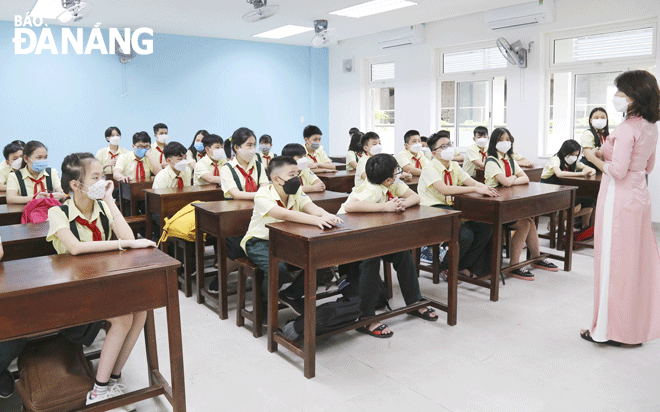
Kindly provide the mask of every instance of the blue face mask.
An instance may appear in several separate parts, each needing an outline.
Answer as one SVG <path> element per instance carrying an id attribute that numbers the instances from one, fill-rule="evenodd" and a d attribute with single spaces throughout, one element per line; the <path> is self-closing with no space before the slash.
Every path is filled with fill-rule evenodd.
<path id="1" fill-rule="evenodd" d="M 200 152 L 204 151 L 204 146 L 202 142 L 195 142 L 194 144 L 194 148 L 199 152 Z"/>
<path id="2" fill-rule="evenodd" d="M 148 149 L 144 148 L 136 148 L 135 151 L 135 155 L 139 158 L 141 159 L 142 158 L 145 156 Z"/>
<path id="3" fill-rule="evenodd" d="M 40 173 L 44 171 L 48 166 L 48 161 L 46 160 L 40 160 L 36 161 L 32 161 L 32 163 L 31 167 L 36 173 Z"/>

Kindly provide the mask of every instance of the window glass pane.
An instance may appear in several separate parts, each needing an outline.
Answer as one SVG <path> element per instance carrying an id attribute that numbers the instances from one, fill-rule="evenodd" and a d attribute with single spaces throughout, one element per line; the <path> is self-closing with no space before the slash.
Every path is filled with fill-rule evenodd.
<path id="1" fill-rule="evenodd" d="M 653 27 L 641 29 L 615 32 L 588 36 L 560 39 L 554 41 L 554 63 L 558 64 L 594 60 L 602 60 L 618 58 L 641 56 L 651 56 L 653 53 Z"/>
<path id="2" fill-rule="evenodd" d="M 507 67 L 507 60 L 502 56 L 497 47 L 492 48 L 478 49 L 453 53 L 445 53 L 443 56 L 443 73 L 453 73 L 479 71 L 487 69 L 498 69 Z"/>
<path id="3" fill-rule="evenodd" d="M 457 120 L 459 128 L 458 135 L 456 142 L 457 146 L 464 146 L 468 145 L 473 136 L 473 129 L 477 126 L 482 126 L 489 127 L 489 118 L 490 112 L 489 105 L 489 81 L 477 81 L 473 82 L 458 82 L 457 105 Z"/>
<path id="4" fill-rule="evenodd" d="M 610 133 L 622 120 L 622 115 L 614 110 L 611 101 L 612 97 L 617 90 L 614 84 L 614 80 L 619 72 L 611 73 L 584 74 L 575 76 L 575 97 L 574 132 L 574 138 L 579 141 L 583 132 L 589 128 L 588 120 L 590 112 L 597 107 L 605 108 L 608 114 L 609 126 Z"/>
<path id="5" fill-rule="evenodd" d="M 387 63 L 371 64 L 371 82 L 385 81 L 390 80 L 394 80 L 395 76 L 395 62 L 391 62 Z"/>
<path id="6" fill-rule="evenodd" d="M 492 128 L 506 127 L 507 95 L 507 82 L 506 77 L 501 76 L 493 78 L 493 95 L 492 102 L 493 100 L 492 117 Z"/>
<path id="7" fill-rule="evenodd" d="M 380 137 L 384 153 L 394 153 L 394 135 L 395 113 L 395 102 L 394 87 L 385 87 L 381 88 L 372 88 L 371 93 L 372 111 L 374 130 Z"/>
<path id="8" fill-rule="evenodd" d="M 450 128 L 452 131 L 455 126 L 455 94 L 456 82 L 450 81 L 441 82 L 441 97 L 440 106 L 441 110 L 440 119 L 440 127 L 444 129 Z"/>
<path id="9" fill-rule="evenodd" d="M 548 136 L 545 143 L 544 152 L 547 156 L 557 152 L 562 143 L 566 140 L 572 138 L 571 127 L 572 76 L 572 72 L 552 73 L 550 80 L 550 114 L 548 126 Z"/>

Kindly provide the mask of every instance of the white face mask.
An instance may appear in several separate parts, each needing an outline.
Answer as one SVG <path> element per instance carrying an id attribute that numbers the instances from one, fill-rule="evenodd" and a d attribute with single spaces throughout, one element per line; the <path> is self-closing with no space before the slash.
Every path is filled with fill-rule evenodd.
<path id="1" fill-rule="evenodd" d="M 503 153 L 507 153 L 511 148 L 512 145 L 510 141 L 501 141 L 496 144 L 496 148 L 499 152 Z"/>
<path id="2" fill-rule="evenodd" d="M 111 145 L 115 145 L 115 146 L 119 144 L 121 137 L 119 136 L 111 136 L 109 139 L 110 146 Z"/>
<path id="3" fill-rule="evenodd" d="M 181 160 L 174 165 L 174 169 L 175 169 L 178 171 L 182 172 L 186 170 L 190 161 L 188 160 Z"/>
<path id="4" fill-rule="evenodd" d="M 382 145 L 380 144 L 376 144 L 370 148 L 370 154 L 372 155 L 381 154 L 382 152 Z"/>
<path id="5" fill-rule="evenodd" d="M 159 143 L 166 144 L 168 139 L 168 135 L 166 134 L 162 135 L 157 136 L 157 140 Z"/>
<path id="6" fill-rule="evenodd" d="M 441 151 L 440 155 L 442 159 L 446 161 L 450 161 L 454 158 L 455 154 L 455 149 L 454 147 L 450 147 Z"/>
<path id="7" fill-rule="evenodd" d="M 86 193 L 89 198 L 93 200 L 100 200 L 104 198 L 106 191 L 107 182 L 104 180 L 99 180 L 92 185 L 88 186 L 80 182 L 80 184 L 88 189 Z"/>
<path id="8" fill-rule="evenodd" d="M 616 111 L 619 112 L 625 113 L 628 109 L 629 103 L 625 97 L 617 96 L 615 95 L 612 99 L 612 103 Z"/>
<path id="9" fill-rule="evenodd" d="M 211 158 L 214 160 L 218 161 L 224 159 L 226 156 L 224 149 L 213 149 Z"/>
<path id="10" fill-rule="evenodd" d="M 11 163 L 11 165 L 12 169 L 17 170 L 19 170 L 20 169 L 22 164 L 22 160 L 21 158 L 17 158 L 16 160 Z"/>
<path id="11" fill-rule="evenodd" d="M 271 148 L 271 145 L 269 145 L 263 144 L 265 145 L 260 145 L 259 148 L 262 153 L 267 154 Z"/>
<path id="12" fill-rule="evenodd" d="M 410 145 L 409 148 L 410 152 L 417 154 L 418 153 L 422 150 L 422 144 L 420 143 L 415 143 L 417 144 Z"/>
<path id="13" fill-rule="evenodd" d="M 595 129 L 600 130 L 604 129 L 607 125 L 607 119 L 592 119 L 591 124 L 592 122 L 592 125 Z"/>
<path id="14" fill-rule="evenodd" d="M 301 158 L 297 160 L 298 167 L 300 170 L 304 170 L 308 168 L 308 164 L 309 162 L 306 156 Z"/>
<path id="15" fill-rule="evenodd" d="M 248 149 L 242 149 L 242 148 L 238 150 L 237 155 L 243 160 L 248 163 L 251 162 L 256 152 L 256 148 Z"/>
<path id="16" fill-rule="evenodd" d="M 484 148 L 488 145 L 489 139 L 484 137 L 480 138 L 476 138 L 475 142 L 479 148 Z"/>
<path id="17" fill-rule="evenodd" d="M 566 164 L 571 165 L 575 163 L 577 161 L 578 157 L 579 156 L 566 156 L 564 159 L 566 163 Z"/>
<path id="18" fill-rule="evenodd" d="M 432 156 L 430 148 L 426 147 L 422 147 L 421 151 L 426 157 L 430 159 Z"/>

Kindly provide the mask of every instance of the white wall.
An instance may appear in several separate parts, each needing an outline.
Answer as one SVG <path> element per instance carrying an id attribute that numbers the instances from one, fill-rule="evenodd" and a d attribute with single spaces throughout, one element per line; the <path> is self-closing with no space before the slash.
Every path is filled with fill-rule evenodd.
<path id="1" fill-rule="evenodd" d="M 546 58 L 545 34 L 549 32 L 653 17 L 660 22 L 660 0 L 556 0 L 556 18 L 554 23 L 514 30 L 492 31 L 485 27 L 482 13 L 426 24 L 426 43 L 386 52 L 376 46 L 377 35 L 369 36 L 343 41 L 330 49 L 329 70 L 330 83 L 329 128 L 330 142 L 329 153 L 334 156 L 345 156 L 349 141 L 348 131 L 350 127 L 357 126 L 365 130 L 367 104 L 364 84 L 368 71 L 367 59 L 385 57 L 396 64 L 395 96 L 396 118 L 395 130 L 397 151 L 403 149 L 403 134 L 410 129 L 417 129 L 425 136 L 437 130 L 437 113 L 436 109 L 438 50 L 471 43 L 490 42 L 495 46 L 495 39 L 502 36 L 512 41 L 534 42 L 528 63 L 528 68 L 523 70 L 509 64 L 506 74 L 508 83 L 507 126 L 516 137 L 516 150 L 537 163 L 542 164 L 546 161 L 538 158 L 539 141 L 538 137 L 542 131 L 544 114 L 543 108 Z M 653 220 L 660 222 L 660 166 L 649 177 L 654 206 Z M 342 73 L 342 60 L 353 58 L 355 70 L 350 73 Z M 660 79 L 660 62 L 656 62 L 656 76 Z M 660 41 L 656 41 L 659 49 L 657 55 L 660 61 Z"/>

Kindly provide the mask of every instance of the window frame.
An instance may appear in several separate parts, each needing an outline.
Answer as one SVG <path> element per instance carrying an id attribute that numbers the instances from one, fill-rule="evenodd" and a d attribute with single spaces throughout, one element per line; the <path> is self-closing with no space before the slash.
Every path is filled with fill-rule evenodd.
<path id="1" fill-rule="evenodd" d="M 366 63 L 367 67 L 365 81 L 365 92 L 366 110 L 365 114 L 366 118 L 366 130 L 375 131 L 376 126 L 384 128 L 391 128 L 394 132 L 396 125 L 396 115 L 395 116 L 395 124 L 380 124 L 376 125 L 373 109 L 372 89 L 381 88 L 395 88 L 394 102 L 394 112 L 396 113 L 396 65 L 397 67 L 396 59 L 392 56 L 388 56 L 386 57 L 378 58 L 367 60 Z M 390 63 L 394 64 L 394 79 L 390 79 L 382 81 L 372 81 L 372 64 Z M 392 143 L 396 148 L 396 142 L 394 141 Z"/>

